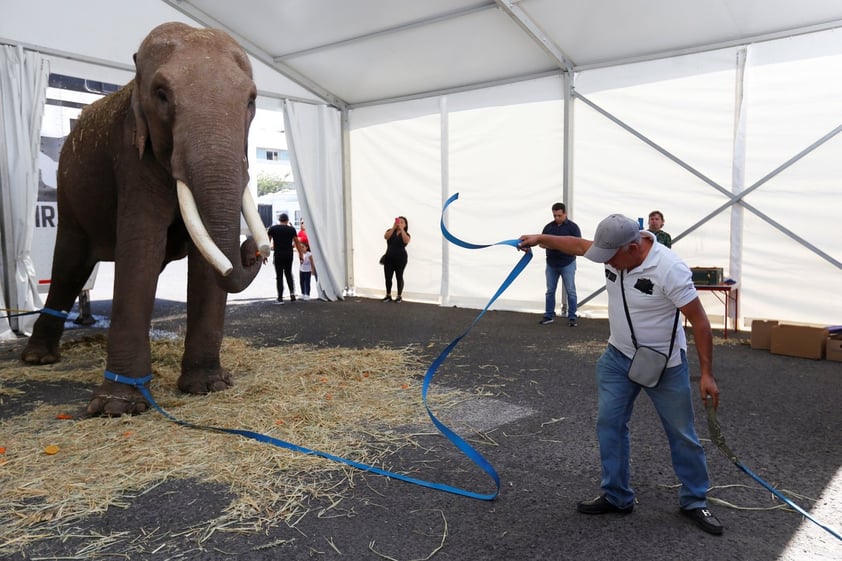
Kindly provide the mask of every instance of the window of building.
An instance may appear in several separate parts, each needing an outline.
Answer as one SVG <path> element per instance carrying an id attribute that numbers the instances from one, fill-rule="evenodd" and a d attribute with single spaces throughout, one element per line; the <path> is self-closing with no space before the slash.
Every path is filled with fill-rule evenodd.
<path id="1" fill-rule="evenodd" d="M 257 158 L 260 159 L 270 161 L 278 161 L 289 162 L 289 158 L 288 151 L 283 149 L 263 148 L 257 148 Z"/>

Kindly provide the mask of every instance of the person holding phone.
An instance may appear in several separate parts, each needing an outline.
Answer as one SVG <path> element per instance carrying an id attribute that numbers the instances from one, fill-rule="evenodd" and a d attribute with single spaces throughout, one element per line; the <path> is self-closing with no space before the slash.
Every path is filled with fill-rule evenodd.
<path id="1" fill-rule="evenodd" d="M 398 216 L 391 227 L 385 231 L 384 238 L 387 244 L 387 248 L 382 260 L 384 268 L 386 295 L 381 302 L 392 302 L 392 279 L 394 275 L 397 287 L 397 294 L 394 302 L 401 302 L 404 285 L 404 273 L 408 260 L 406 248 L 411 239 L 408 229 L 408 220 L 403 216 Z"/>

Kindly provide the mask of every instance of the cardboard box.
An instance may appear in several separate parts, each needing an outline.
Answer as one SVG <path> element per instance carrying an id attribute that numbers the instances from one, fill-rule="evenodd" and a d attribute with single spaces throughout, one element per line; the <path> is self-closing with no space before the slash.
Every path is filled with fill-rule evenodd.
<path id="1" fill-rule="evenodd" d="M 776 354 L 820 360 L 824 358 L 826 342 L 828 338 L 828 331 L 826 327 L 805 326 L 797 325 L 780 324 L 771 328 L 771 353 Z"/>
<path id="2" fill-rule="evenodd" d="M 752 349 L 762 349 L 769 350 L 771 346 L 771 336 L 773 327 L 780 323 L 776 320 L 753 320 L 751 324 L 751 340 L 750 344 Z"/>
<path id="3" fill-rule="evenodd" d="M 698 285 L 717 285 L 722 284 L 724 279 L 723 272 L 723 268 L 719 267 L 691 267 L 693 284 Z"/>
<path id="4" fill-rule="evenodd" d="M 826 344 L 826 360 L 842 362 L 842 337 L 832 337 L 827 339 Z"/>

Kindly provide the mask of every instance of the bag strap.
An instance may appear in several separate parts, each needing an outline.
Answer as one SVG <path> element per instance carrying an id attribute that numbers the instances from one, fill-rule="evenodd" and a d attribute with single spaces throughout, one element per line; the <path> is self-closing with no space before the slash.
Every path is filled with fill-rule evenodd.
<path id="1" fill-rule="evenodd" d="M 620 270 L 620 281 L 621 291 L 625 313 L 630 330 L 632 341 L 636 350 L 638 345 L 634 331 L 626 299 L 624 288 L 624 270 Z M 677 307 L 676 310 L 674 322 L 668 355 L 666 356 L 671 357 L 674 345 L 678 323 L 679 315 L 679 310 Z"/>

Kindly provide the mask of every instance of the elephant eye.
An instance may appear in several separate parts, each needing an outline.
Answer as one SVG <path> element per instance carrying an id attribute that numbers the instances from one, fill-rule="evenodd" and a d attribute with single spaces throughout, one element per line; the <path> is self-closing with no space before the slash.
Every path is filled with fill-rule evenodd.
<path id="1" fill-rule="evenodd" d="M 168 96 L 166 91 L 162 88 L 157 88 L 155 91 L 155 95 L 158 100 L 163 103 L 168 103 Z"/>

